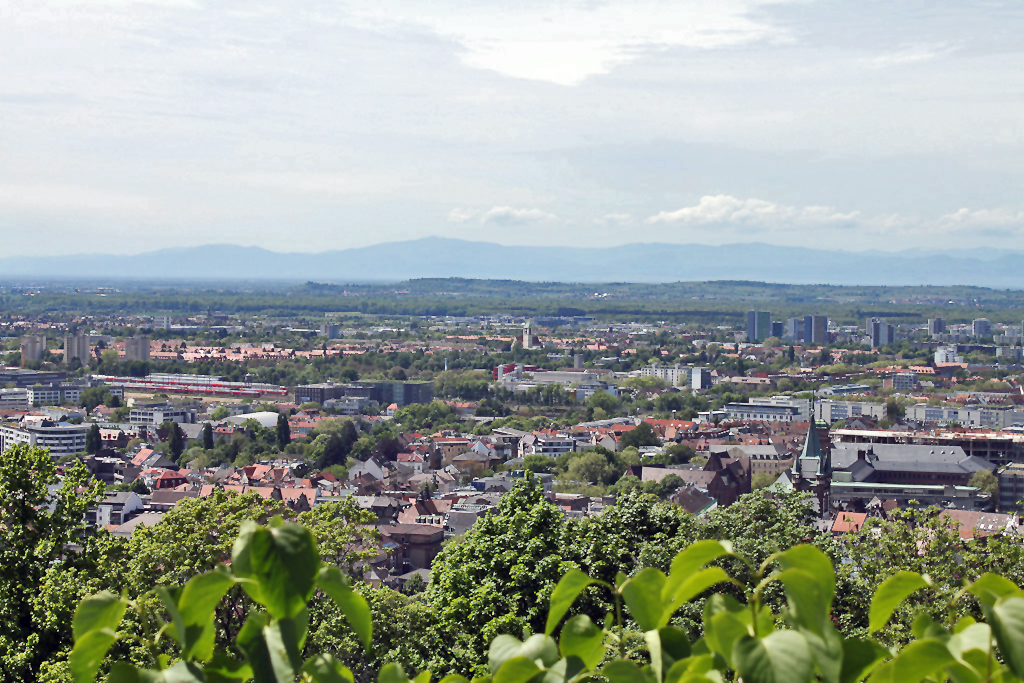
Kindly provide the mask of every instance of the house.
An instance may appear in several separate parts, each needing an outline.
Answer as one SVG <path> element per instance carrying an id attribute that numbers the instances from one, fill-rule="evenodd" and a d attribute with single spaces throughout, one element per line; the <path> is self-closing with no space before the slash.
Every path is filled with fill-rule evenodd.
<path id="1" fill-rule="evenodd" d="M 155 491 L 151 494 L 147 509 L 153 512 L 165 512 L 174 508 L 183 500 L 189 498 L 198 498 L 200 494 L 200 490 L 178 491 L 171 489 L 162 489 Z"/>
<path id="2" fill-rule="evenodd" d="M 133 534 L 134 530 L 140 526 L 146 527 L 155 525 L 162 520 L 164 513 L 154 512 L 145 512 L 120 525 L 113 529 L 113 533 L 118 536 L 129 537 Z"/>
<path id="3" fill-rule="evenodd" d="M 120 526 L 142 511 L 144 506 L 140 497 L 135 492 L 115 492 L 107 493 L 104 499 L 93 506 L 89 507 L 86 514 L 86 519 L 88 523 L 103 527 L 112 526 Z"/>
<path id="4" fill-rule="evenodd" d="M 353 481 L 365 475 L 374 480 L 382 481 L 386 479 L 388 475 L 387 470 L 373 458 L 371 458 L 366 461 L 361 462 L 351 468 L 348 473 L 348 480 Z"/>
<path id="5" fill-rule="evenodd" d="M 862 529 L 869 514 L 853 512 L 842 511 L 837 513 L 833 521 L 830 529 L 832 534 L 837 536 L 845 533 L 856 532 Z"/>
<path id="6" fill-rule="evenodd" d="M 401 562 L 402 566 L 408 566 L 413 569 L 429 569 L 434 558 L 440 552 L 445 535 L 443 529 L 432 525 L 414 524 L 394 524 L 386 526 L 378 527 L 383 540 L 395 543 L 397 547 L 394 553 L 394 557 Z"/>

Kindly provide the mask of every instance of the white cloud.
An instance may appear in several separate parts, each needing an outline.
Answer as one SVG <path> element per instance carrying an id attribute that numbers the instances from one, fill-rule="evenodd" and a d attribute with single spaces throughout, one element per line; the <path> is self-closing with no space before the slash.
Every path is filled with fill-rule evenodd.
<path id="1" fill-rule="evenodd" d="M 1020 236 L 1024 231 L 1024 211 L 1015 211 L 1007 208 L 979 209 L 972 210 L 967 208 L 962 208 L 954 212 L 942 216 L 938 222 L 939 229 L 945 232 L 963 233 L 966 238 L 973 236 L 982 235 L 990 237 L 995 236 Z"/>
<path id="2" fill-rule="evenodd" d="M 119 191 L 113 191 L 74 185 L 42 184 L 1 184 L 0 189 L 0 210 L 28 210 L 42 213 L 78 211 L 91 212 L 128 212 L 137 213 L 156 208 L 154 199 Z"/>
<path id="3" fill-rule="evenodd" d="M 452 223 L 464 223 L 473 219 L 478 214 L 470 209 L 458 208 L 452 208 L 448 215 L 448 221 Z"/>
<path id="4" fill-rule="evenodd" d="M 551 213 L 535 208 L 517 208 L 509 206 L 495 206 L 488 210 L 482 211 L 458 207 L 451 210 L 448 215 L 448 222 L 461 224 L 476 220 L 483 225 L 490 224 L 502 226 L 522 225 L 540 223 L 556 220 L 557 216 Z"/>
<path id="5" fill-rule="evenodd" d="M 609 213 L 595 220 L 594 222 L 602 225 L 625 226 L 633 223 L 634 219 L 632 215 L 628 213 Z"/>
<path id="6" fill-rule="evenodd" d="M 769 39 L 778 41 L 789 39 L 788 31 L 753 15 L 765 0 L 692 0 L 682 3 L 665 0 L 635 0 L 629 3 L 597 2 L 590 0 L 533 1 L 499 4 L 447 0 L 426 5 L 391 2 L 366 3 L 352 8 L 354 19 L 366 26 L 385 29 L 398 25 L 417 25 L 463 46 L 462 62 L 471 67 L 495 71 L 508 76 L 571 86 L 641 57 L 675 46 L 708 49 L 734 46 Z"/>
<path id="7" fill-rule="evenodd" d="M 870 66 L 876 68 L 884 68 L 908 64 L 927 62 L 952 53 L 956 48 L 946 44 L 934 44 L 932 45 L 914 45 L 889 53 L 880 55 L 867 60 Z"/>
<path id="8" fill-rule="evenodd" d="M 848 224 L 858 220 L 859 212 L 841 213 L 831 207 L 817 206 L 794 207 L 753 198 L 741 199 L 728 195 L 703 196 L 697 205 L 683 208 L 673 211 L 663 211 L 648 218 L 646 222 L 650 224 L 665 223 L 679 223 L 700 225 L 711 224 L 727 224 L 777 230 L 806 227 L 810 225 L 837 225 Z"/>

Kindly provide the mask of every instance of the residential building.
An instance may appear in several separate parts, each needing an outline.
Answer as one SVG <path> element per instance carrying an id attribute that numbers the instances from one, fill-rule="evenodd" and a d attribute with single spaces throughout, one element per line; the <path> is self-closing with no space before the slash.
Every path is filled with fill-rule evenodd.
<path id="1" fill-rule="evenodd" d="M 918 384 L 918 373 L 914 372 L 899 372 L 892 377 L 883 380 L 883 388 L 891 388 L 897 391 L 910 391 L 917 388 Z"/>
<path id="2" fill-rule="evenodd" d="M 90 338 L 88 334 L 78 334 L 74 335 L 66 335 L 64 341 L 64 361 L 66 365 L 76 358 L 84 365 L 88 366 L 92 358 L 90 346 Z"/>
<path id="3" fill-rule="evenodd" d="M 154 316 L 152 325 L 154 329 L 170 330 L 172 325 L 172 320 L 171 316 Z"/>
<path id="4" fill-rule="evenodd" d="M 324 323 L 321 325 L 320 332 L 321 336 L 325 336 L 329 339 L 335 339 L 339 337 L 340 333 L 340 325 L 333 323 Z"/>
<path id="5" fill-rule="evenodd" d="M 768 338 L 771 334 L 771 316 L 770 312 L 758 311 L 748 311 L 747 316 L 747 341 L 751 343 L 761 342 Z"/>
<path id="6" fill-rule="evenodd" d="M 444 527 L 425 524 L 395 524 L 378 527 L 385 545 L 393 544 L 391 559 L 395 562 L 396 569 L 406 566 L 416 569 L 429 569 L 433 560 L 441 550 L 445 535 Z"/>
<path id="7" fill-rule="evenodd" d="M 22 365 L 29 362 L 36 362 L 42 359 L 43 353 L 46 349 L 46 339 L 44 335 L 33 334 L 21 337 L 20 346 L 21 359 Z"/>
<path id="8" fill-rule="evenodd" d="M 661 379 L 673 386 L 685 386 L 689 378 L 690 368 L 678 364 L 670 365 L 664 365 L 652 363 L 645 366 L 641 369 L 641 376 L 646 377 L 653 377 Z"/>
<path id="9" fill-rule="evenodd" d="M 88 508 L 86 514 L 86 521 L 99 527 L 120 526 L 145 509 L 140 497 L 135 492 L 112 492 L 106 494 L 105 499 Z"/>
<path id="10" fill-rule="evenodd" d="M 1021 362 L 1024 358 L 1024 349 L 1018 346 L 1011 346 L 1007 347 L 1001 346 L 995 348 L 995 356 L 999 358 L 1007 358 L 1015 362 Z"/>
<path id="11" fill-rule="evenodd" d="M 28 389 L 8 388 L 10 389 L 0 389 L 0 410 L 24 410 L 31 406 L 28 397 Z"/>
<path id="12" fill-rule="evenodd" d="M 35 385 L 27 389 L 27 400 L 29 404 L 33 406 L 52 405 L 57 405 L 61 404 L 61 389 L 59 385 Z"/>
<path id="13" fill-rule="evenodd" d="M 981 318 L 972 320 L 972 336 L 976 338 L 991 337 L 991 324 L 989 320 L 985 318 Z"/>
<path id="14" fill-rule="evenodd" d="M 86 443 L 86 436 L 91 425 L 74 425 L 66 423 L 55 423 L 49 420 L 37 420 L 31 421 L 23 420 L 20 425 L 12 424 L 0 425 L 0 451 L 4 451 L 16 444 L 27 444 L 49 449 L 52 458 L 84 452 Z"/>
<path id="15" fill-rule="evenodd" d="M 713 383 L 711 372 L 708 368 L 702 367 L 695 367 L 691 369 L 690 382 L 691 388 L 695 390 L 708 389 L 712 387 Z"/>
<path id="16" fill-rule="evenodd" d="M 936 364 L 943 363 L 964 363 L 964 357 L 958 354 L 958 348 L 954 345 L 937 347 L 934 353 L 934 360 Z"/>
<path id="17" fill-rule="evenodd" d="M 946 324 L 944 318 L 933 318 L 928 320 L 928 324 L 927 329 L 929 336 L 934 337 L 944 334 L 946 331 Z"/>
<path id="18" fill-rule="evenodd" d="M 519 443 L 519 453 L 521 457 L 532 454 L 543 454 L 553 458 L 563 454 L 574 451 L 576 443 L 571 437 L 561 434 L 554 435 L 541 432 L 534 432 L 523 436 Z"/>
<path id="19" fill-rule="evenodd" d="M 791 318 L 787 320 L 784 337 L 796 341 L 802 341 L 805 337 L 805 318 Z"/>
<path id="20" fill-rule="evenodd" d="M 135 361 L 148 361 L 150 358 L 150 344 L 148 336 L 142 335 L 137 335 L 126 340 L 125 345 L 125 359 Z"/>

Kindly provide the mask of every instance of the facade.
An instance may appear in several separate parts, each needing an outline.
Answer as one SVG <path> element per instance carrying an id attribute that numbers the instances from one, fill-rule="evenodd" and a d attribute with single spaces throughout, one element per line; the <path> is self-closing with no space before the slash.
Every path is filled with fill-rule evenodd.
<path id="1" fill-rule="evenodd" d="M 863 416 L 879 419 L 885 417 L 885 405 L 880 403 L 821 400 L 815 403 L 815 419 L 831 424 L 838 421 Z"/>
<path id="2" fill-rule="evenodd" d="M 135 361 L 146 361 L 150 359 L 150 347 L 149 338 L 144 335 L 140 335 L 127 339 L 125 343 L 125 359 Z"/>
<path id="3" fill-rule="evenodd" d="M 828 343 L 828 318 L 825 316 L 815 316 L 809 315 L 804 318 L 804 333 L 803 342 L 814 344 L 823 345 Z"/>
<path id="4" fill-rule="evenodd" d="M 880 347 L 889 344 L 894 343 L 896 339 L 895 327 L 882 320 L 875 318 L 870 318 L 866 323 L 867 333 L 870 338 L 872 348 Z"/>
<path id="5" fill-rule="evenodd" d="M 357 382 L 346 384 L 325 383 L 295 386 L 293 390 L 294 402 L 298 404 L 313 402 L 323 405 L 328 399 L 361 398 L 386 406 L 394 403 L 399 407 L 419 403 L 429 403 L 433 401 L 433 382 L 398 382 L 382 381 L 380 382 Z"/>
<path id="6" fill-rule="evenodd" d="M 18 425 L 0 425 L 0 450 L 4 451 L 16 444 L 27 444 L 49 449 L 51 457 L 55 459 L 59 457 L 85 451 L 86 437 L 91 425 L 73 425 L 65 423 L 54 423 L 48 420 Z"/>
<path id="7" fill-rule="evenodd" d="M 700 367 L 691 368 L 690 385 L 694 390 L 711 388 L 713 382 L 710 370 L 708 368 Z"/>
<path id="8" fill-rule="evenodd" d="M 0 410 L 25 410 L 31 405 L 28 399 L 28 393 L 27 389 L 10 388 L 8 389 L 0 389 Z"/>
<path id="9" fill-rule="evenodd" d="M 996 347 L 995 352 L 995 356 L 998 358 L 1007 358 L 1015 362 L 1021 362 L 1024 358 L 1024 349 L 1017 346 L 1011 346 L 1009 347 Z"/>
<path id="10" fill-rule="evenodd" d="M 991 324 L 989 320 L 984 318 L 981 318 L 972 320 L 972 336 L 976 338 L 988 337 L 991 336 Z"/>
<path id="11" fill-rule="evenodd" d="M 892 388 L 898 391 L 909 391 L 917 388 L 918 382 L 918 373 L 914 372 L 900 372 L 891 378 Z"/>
<path id="12" fill-rule="evenodd" d="M 166 402 L 158 403 L 137 405 L 132 408 L 129 415 L 129 423 L 136 424 L 159 425 L 166 421 L 171 421 L 176 423 L 195 424 L 197 419 L 197 409 L 192 406 L 176 406 Z"/>
<path id="13" fill-rule="evenodd" d="M 935 363 L 963 363 L 964 359 L 962 355 L 958 355 L 958 351 L 955 345 L 937 347 L 934 353 L 934 359 Z"/>
<path id="14" fill-rule="evenodd" d="M 20 345 L 21 360 L 23 367 L 26 362 L 35 362 L 41 360 L 43 353 L 46 349 L 46 339 L 44 335 L 26 335 L 21 338 Z"/>
<path id="15" fill-rule="evenodd" d="M 339 337 L 340 333 L 340 327 L 338 324 L 330 323 L 324 323 L 321 325 L 320 332 L 321 336 L 325 336 L 329 339 L 335 339 Z"/>
<path id="16" fill-rule="evenodd" d="M 939 318 L 928 319 L 928 325 L 927 329 L 929 336 L 934 337 L 946 333 L 946 325 L 944 319 Z"/>
<path id="17" fill-rule="evenodd" d="M 60 405 L 62 401 L 61 389 L 59 385 L 35 385 L 27 389 L 27 398 L 28 404 L 32 406 L 55 405 Z"/>
<path id="18" fill-rule="evenodd" d="M 964 407 L 960 408 L 952 407 L 938 406 L 922 403 L 906 408 L 905 415 L 907 419 L 922 422 L 931 422 L 947 425 L 954 423 L 966 427 L 985 427 L 995 429 L 1002 429 L 1024 423 L 1024 412 L 1015 410 L 1011 408 L 993 407 L 984 408 L 976 407 Z"/>
<path id="19" fill-rule="evenodd" d="M 170 330 L 172 323 L 172 318 L 169 316 L 153 316 L 153 329 L 159 329 Z"/>
<path id="20" fill-rule="evenodd" d="M 755 397 L 748 400 L 749 404 L 760 406 L 793 407 L 797 409 L 797 421 L 808 421 L 810 418 L 811 408 L 809 399 L 795 399 L 788 396 L 775 396 L 773 397 Z"/>
<path id="21" fill-rule="evenodd" d="M 690 373 L 690 368 L 676 364 L 669 366 L 654 363 L 644 366 L 641 370 L 641 376 L 658 378 L 664 380 L 672 386 L 686 386 Z"/>
<path id="22" fill-rule="evenodd" d="M 85 334 L 77 335 L 66 335 L 64 342 L 64 360 L 65 364 L 70 363 L 73 359 L 77 358 L 83 365 L 88 366 L 91 360 L 90 339 L 89 335 Z"/>
<path id="23" fill-rule="evenodd" d="M 1024 509 L 1024 463 L 1012 463 L 998 473 L 998 511 L 1003 512 Z"/>
<path id="24" fill-rule="evenodd" d="M 744 403 L 730 403 L 725 406 L 727 420 L 772 421 L 789 422 L 800 421 L 800 409 L 793 406 Z"/>
<path id="25" fill-rule="evenodd" d="M 751 343 L 761 342 L 768 338 L 771 334 L 772 324 L 770 312 L 758 311 L 748 311 L 747 316 L 747 341 Z"/>
<path id="26" fill-rule="evenodd" d="M 787 320 L 784 337 L 796 341 L 800 341 L 804 339 L 805 333 L 805 318 L 791 318 Z"/>

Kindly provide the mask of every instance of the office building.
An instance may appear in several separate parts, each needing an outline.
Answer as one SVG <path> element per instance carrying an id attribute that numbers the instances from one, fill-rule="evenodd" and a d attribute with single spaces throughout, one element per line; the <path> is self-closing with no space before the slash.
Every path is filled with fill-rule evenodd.
<path id="1" fill-rule="evenodd" d="M 64 361 L 67 365 L 74 359 L 78 359 L 83 365 L 88 366 L 91 360 L 90 339 L 89 335 L 85 334 L 65 335 L 64 346 Z"/>
<path id="2" fill-rule="evenodd" d="M 972 336 L 976 338 L 991 337 L 991 325 L 989 320 L 984 318 L 980 318 L 978 319 L 974 319 L 972 323 Z"/>
<path id="3" fill-rule="evenodd" d="M 712 388 L 712 379 L 710 369 L 703 367 L 695 367 L 691 369 L 690 376 L 690 385 L 692 389 L 697 390 Z"/>
<path id="4" fill-rule="evenodd" d="M 816 420 L 831 424 L 841 420 L 846 420 L 858 417 L 867 417 L 878 419 L 885 417 L 885 405 L 881 403 L 821 400 L 816 402 L 814 407 Z"/>
<path id="5" fill-rule="evenodd" d="M 44 335 L 26 335 L 21 338 L 20 345 L 21 360 L 23 366 L 29 362 L 36 362 L 42 360 L 43 354 L 46 349 L 46 339 Z"/>
<path id="6" fill-rule="evenodd" d="M 934 353 L 934 362 L 938 364 L 941 363 L 964 363 L 964 357 L 958 354 L 958 348 L 954 345 L 950 346 L 943 346 L 937 347 Z"/>
<path id="7" fill-rule="evenodd" d="M 725 407 L 728 420 L 765 421 L 793 422 L 800 421 L 800 410 L 797 406 L 785 405 L 775 405 L 748 403 L 729 403 Z"/>
<path id="8" fill-rule="evenodd" d="M 153 321 L 153 328 L 156 329 L 170 330 L 172 323 L 172 318 L 169 316 L 154 316 Z"/>
<path id="9" fill-rule="evenodd" d="M 873 349 L 889 344 L 894 343 L 896 338 L 894 326 L 886 323 L 885 321 L 875 318 L 870 318 L 866 323 L 867 333 L 870 338 L 870 343 Z"/>
<path id="10" fill-rule="evenodd" d="M 1008 347 L 996 347 L 995 352 L 995 356 L 998 358 L 1006 358 L 1019 363 L 1024 357 L 1024 349 L 1017 346 L 1010 346 Z"/>
<path id="11" fill-rule="evenodd" d="M 25 410 L 30 406 L 27 389 L 10 388 L 0 389 L 0 410 Z"/>
<path id="12" fill-rule="evenodd" d="M 433 401 L 433 382 L 401 382 L 381 381 L 379 382 L 356 382 L 348 384 L 323 383 L 297 386 L 293 388 L 294 400 L 297 404 L 312 402 L 323 404 L 330 399 L 351 398 L 361 398 L 375 402 L 384 407 L 394 403 L 400 407 L 417 403 L 429 403 Z M 575 377 L 580 378 L 578 372 Z"/>
<path id="13" fill-rule="evenodd" d="M 0 425 L 0 450 L 4 451 L 17 444 L 25 444 L 49 449 L 51 459 L 85 451 L 86 437 L 91 425 L 74 425 L 66 423 L 55 423 L 50 420 L 38 420 L 36 421 L 23 421 L 21 425 Z"/>
<path id="14" fill-rule="evenodd" d="M 999 512 L 1019 511 L 1024 509 L 1024 463 L 1011 463 L 998 473 L 998 508 Z"/>
<path id="15" fill-rule="evenodd" d="M 803 341 L 804 337 L 804 332 L 805 318 L 791 318 L 787 320 L 784 338 L 785 338 L 795 341 Z"/>
<path id="16" fill-rule="evenodd" d="M 149 338 L 143 335 L 139 335 L 126 340 L 125 345 L 125 356 L 126 360 L 139 361 L 148 361 L 150 358 L 150 345 Z"/>
<path id="17" fill-rule="evenodd" d="M 173 405 L 166 402 L 145 404 L 136 404 L 129 413 L 129 422 L 133 424 L 159 425 L 166 421 L 188 424 L 196 424 L 198 409 L 194 404 Z"/>
<path id="18" fill-rule="evenodd" d="M 320 332 L 321 336 L 325 336 L 329 339 L 337 339 L 340 333 L 340 327 L 338 324 L 330 323 L 324 323 L 321 325 Z"/>
<path id="19" fill-rule="evenodd" d="M 749 404 L 757 406 L 770 406 L 790 408 L 794 408 L 798 411 L 796 417 L 797 421 L 810 421 L 811 408 L 809 399 L 797 399 L 787 396 L 774 396 L 772 397 L 753 397 L 748 400 Z"/>
<path id="20" fill-rule="evenodd" d="M 773 337 L 782 338 L 784 334 L 785 330 L 785 324 L 781 321 L 772 321 L 771 336 Z"/>
<path id="21" fill-rule="evenodd" d="M 38 384 L 49 384 L 58 383 L 66 379 L 67 373 L 63 371 L 38 371 L 26 369 L 10 368 L 2 368 L 0 371 L 0 385 L 4 386 L 12 384 L 17 388 L 26 388 Z"/>
<path id="22" fill-rule="evenodd" d="M 933 318 L 928 320 L 928 324 L 927 331 L 930 336 L 934 337 L 945 333 L 946 329 L 946 324 L 944 318 Z"/>
<path id="23" fill-rule="evenodd" d="M 770 312 L 758 311 L 748 311 L 747 316 L 747 341 L 751 343 L 761 342 L 768 338 L 771 334 L 771 316 Z"/>
<path id="24" fill-rule="evenodd" d="M 811 344 L 824 345 L 828 343 L 828 318 L 825 316 L 815 316 L 809 315 L 804 317 L 804 341 Z"/>

